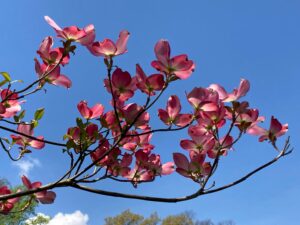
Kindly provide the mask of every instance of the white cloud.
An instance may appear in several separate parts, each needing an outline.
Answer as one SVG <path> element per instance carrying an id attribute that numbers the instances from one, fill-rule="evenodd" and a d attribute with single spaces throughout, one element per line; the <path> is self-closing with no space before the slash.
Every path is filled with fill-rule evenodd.
<path id="1" fill-rule="evenodd" d="M 58 213 L 51 219 L 49 224 L 47 225 L 88 225 L 87 223 L 89 219 L 88 215 L 86 214 L 84 214 L 80 211 L 78 210 L 73 213 L 69 214 Z"/>
<path id="2" fill-rule="evenodd" d="M 35 167 L 38 166 L 38 167 L 42 165 L 41 164 L 39 160 L 35 158 L 30 157 L 26 159 L 24 159 L 24 158 L 16 162 L 13 162 L 13 165 L 19 168 L 19 174 L 20 176 L 24 175 L 28 176 L 30 171 Z"/>

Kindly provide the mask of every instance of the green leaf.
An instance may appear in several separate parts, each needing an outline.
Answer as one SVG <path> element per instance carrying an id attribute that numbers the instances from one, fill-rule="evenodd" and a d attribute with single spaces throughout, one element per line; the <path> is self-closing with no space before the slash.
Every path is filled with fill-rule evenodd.
<path id="1" fill-rule="evenodd" d="M 38 125 L 38 121 L 36 120 L 32 120 L 31 122 L 33 126 L 33 128 L 36 128 Z"/>
<path id="2" fill-rule="evenodd" d="M 39 120 L 43 117 L 44 113 L 44 108 L 39 108 L 41 109 L 37 109 L 34 115 L 34 119 L 37 120 Z"/>
<path id="3" fill-rule="evenodd" d="M 21 112 L 18 117 L 19 117 L 19 121 L 23 119 L 25 115 L 25 110 L 21 111 Z"/>
<path id="4" fill-rule="evenodd" d="M 73 140 L 69 140 L 66 144 L 68 150 L 72 148 L 74 148 L 75 144 L 74 144 Z"/>
<path id="5" fill-rule="evenodd" d="M 78 127 L 82 129 L 84 128 L 84 126 L 83 122 L 81 118 L 77 118 L 76 121 Z"/>
<path id="6" fill-rule="evenodd" d="M 19 116 L 16 115 L 12 118 L 14 118 L 14 121 L 18 123 L 20 120 L 19 121 Z"/>
<path id="7" fill-rule="evenodd" d="M 11 77 L 10 76 L 7 72 L 0 72 L 1 75 L 2 73 L 2 75 L 7 82 L 10 82 L 11 81 Z"/>

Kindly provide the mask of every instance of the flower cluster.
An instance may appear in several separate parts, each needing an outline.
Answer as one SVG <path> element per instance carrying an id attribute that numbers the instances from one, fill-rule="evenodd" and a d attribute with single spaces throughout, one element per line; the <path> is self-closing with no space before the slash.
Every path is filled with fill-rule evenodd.
<path id="1" fill-rule="evenodd" d="M 38 202 L 45 204 L 53 203 L 56 197 L 54 192 L 49 190 L 56 187 L 69 186 L 81 189 L 87 189 L 79 183 L 94 183 L 104 179 L 111 179 L 123 182 L 131 182 L 136 188 L 139 183 L 153 181 L 158 177 L 175 172 L 200 184 L 200 192 L 204 190 L 207 182 L 216 170 L 220 159 L 230 154 L 234 144 L 238 142 L 244 134 L 257 135 L 260 142 L 267 140 L 278 150 L 276 143 L 278 138 L 286 133 L 288 129 L 288 124 L 282 124 L 272 115 L 269 130 L 259 126 L 266 119 L 259 115 L 259 109 L 251 108 L 249 102 L 239 100 L 251 90 L 249 80 L 241 79 L 239 86 L 231 92 L 227 92 L 220 84 L 211 84 L 208 88 L 196 87 L 186 94 L 186 103 L 191 105 L 189 111 L 182 110 L 184 104 L 177 95 L 170 95 L 165 104 L 166 108 L 158 108 L 157 116 L 163 127 L 156 129 L 152 128 L 150 113 L 152 107 L 173 83 L 190 77 L 195 68 L 195 64 L 185 53 L 172 57 L 170 43 L 166 40 L 160 40 L 155 44 L 154 51 L 156 59 L 152 61 L 151 66 L 157 71 L 147 74 L 138 63 L 135 68 L 135 74 L 131 74 L 114 64 L 114 57 L 127 53 L 127 44 L 129 37 L 129 32 L 125 30 L 121 31 L 116 43 L 108 38 L 101 41 L 95 41 L 95 30 L 93 25 L 89 25 L 83 28 L 72 26 L 61 28 L 49 16 L 44 18 L 55 31 L 57 36 L 62 39 L 63 46 L 54 48 L 54 38 L 49 36 L 43 40 L 37 52 L 41 60 L 35 59 L 35 70 L 39 78 L 27 87 L 19 91 L 11 88 L 12 83 L 8 74 L 1 72 L 6 80 L 0 82 L 0 87 L 7 83 L 7 88 L 0 89 L 0 121 L 17 126 L 16 130 L 6 127 L 1 129 L 11 132 L 11 141 L 5 138 L 0 138 L 1 145 L 12 160 L 19 160 L 26 154 L 32 152 L 27 148 L 42 149 L 46 143 L 62 147 L 64 152 L 70 157 L 70 168 L 59 180 L 43 187 L 41 182 L 31 182 L 26 176 L 22 176 L 23 188 L 14 193 L 6 186 L 0 186 L 0 213 L 5 214 L 10 213 L 21 196 L 27 195 Z M 83 100 L 76 105 L 81 117 L 76 118 L 76 125 L 68 128 L 64 136 L 65 144 L 45 140 L 43 136 L 34 137 L 34 130 L 45 112 L 43 108 L 37 110 L 31 122 L 24 122 L 25 110 L 21 111 L 21 99 L 42 89 L 47 83 L 68 88 L 72 86 L 72 80 L 61 73 L 61 68 L 70 62 L 70 53 L 74 53 L 76 42 L 88 49 L 93 55 L 103 57 L 107 72 L 107 76 L 103 79 L 104 87 L 110 97 L 110 105 L 105 106 L 99 103 L 89 106 L 87 101 Z M 173 161 L 163 162 L 161 155 L 155 152 L 155 147 L 151 142 L 152 136 L 157 132 L 179 131 L 187 128 L 188 137 L 179 141 L 179 145 L 187 154 L 177 152 L 173 153 Z M 19 146 L 20 152 L 19 157 L 14 159 L 11 153 L 11 149 L 15 144 Z M 133 101 L 138 94 L 146 98 L 143 104 Z M 287 153 L 285 148 L 280 157 Z M 3 141 L 9 144 L 8 149 Z M 89 188 L 88 191 L 98 192 Z"/>

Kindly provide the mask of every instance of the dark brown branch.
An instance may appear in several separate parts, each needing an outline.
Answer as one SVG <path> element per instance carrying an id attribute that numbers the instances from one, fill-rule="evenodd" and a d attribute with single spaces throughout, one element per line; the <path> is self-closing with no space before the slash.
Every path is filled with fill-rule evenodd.
<path id="1" fill-rule="evenodd" d="M 16 131 L 16 130 L 5 127 L 4 126 L 0 126 L 0 130 L 1 129 L 17 134 L 18 134 L 31 139 L 34 140 L 48 144 L 62 147 L 66 147 L 66 144 L 64 144 L 56 142 L 50 141 L 44 139 L 44 140 L 39 139 L 33 136 L 28 135 L 21 132 Z"/>
<path id="2" fill-rule="evenodd" d="M 131 199 L 135 199 L 149 201 L 159 202 L 172 203 L 190 200 L 199 197 L 199 196 L 223 190 L 238 184 L 247 179 L 256 173 L 278 161 L 281 157 L 285 156 L 291 153 L 293 151 L 288 149 L 285 147 L 290 145 L 286 144 L 284 149 L 281 151 L 279 155 L 272 160 L 249 173 L 236 181 L 232 183 L 219 188 L 214 189 L 206 191 L 200 189 L 196 192 L 190 195 L 185 196 L 176 198 L 171 198 L 155 197 L 149 196 L 135 195 L 116 192 L 107 191 L 103 190 L 95 189 L 85 186 L 73 183 L 69 186 L 75 187 L 74 188 L 83 190 L 89 192 L 107 196 L 117 197 Z"/>

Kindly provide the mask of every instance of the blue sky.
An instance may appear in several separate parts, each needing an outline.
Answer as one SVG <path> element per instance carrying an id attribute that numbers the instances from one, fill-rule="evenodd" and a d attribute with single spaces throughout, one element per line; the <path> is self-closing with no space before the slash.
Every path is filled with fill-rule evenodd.
<path id="1" fill-rule="evenodd" d="M 210 218 L 214 221 L 231 219 L 240 225 L 273 225 L 282 224 L 297 225 L 300 202 L 299 155 L 298 148 L 299 144 L 300 48 L 300 1 L 293 0 L 211 1 L 196 0 L 183 2 L 178 0 L 126 1 L 57 1 L 12 1 L 1 2 L 0 71 L 7 71 L 16 79 L 23 79 L 27 84 L 36 78 L 33 60 L 39 45 L 45 36 L 55 36 L 54 31 L 43 19 L 43 15 L 49 15 L 61 26 L 77 25 L 82 27 L 93 22 L 96 28 L 97 40 L 108 38 L 115 40 L 122 29 L 128 29 L 131 34 L 128 46 L 128 53 L 115 59 L 117 65 L 134 74 L 136 63 L 140 63 L 149 74 L 155 71 L 149 66 L 154 57 L 153 47 L 159 39 L 164 38 L 170 41 L 173 56 L 185 52 L 196 64 L 196 70 L 190 79 L 174 84 L 159 103 L 163 108 L 169 95 L 176 94 L 184 99 L 184 91 L 189 91 L 196 86 L 206 87 L 212 83 L 219 83 L 229 90 L 237 86 L 241 78 L 249 79 L 252 89 L 246 98 L 252 106 L 260 109 L 261 114 L 267 117 L 267 127 L 272 114 L 284 123 L 289 123 L 289 134 L 295 150 L 292 154 L 243 183 L 228 190 L 181 203 L 173 204 L 155 203 L 98 196 L 69 189 L 61 189 L 56 191 L 58 197 L 55 204 L 39 207 L 38 211 L 53 216 L 60 212 L 69 213 L 79 210 L 89 216 L 89 225 L 101 224 L 104 217 L 115 215 L 127 209 L 146 216 L 155 211 L 164 216 L 190 210 L 194 211 L 198 219 Z M 79 115 L 75 105 L 84 98 L 91 104 L 99 102 L 107 105 L 108 97 L 102 83 L 105 73 L 105 69 L 101 59 L 93 56 L 84 48 L 78 46 L 76 54 L 62 72 L 72 79 L 73 87 L 69 90 L 48 86 L 46 94 L 40 93 L 28 99 L 24 105 L 29 115 L 37 108 L 44 106 L 47 112 L 35 134 L 44 134 L 48 139 L 60 141 L 67 128 L 75 124 L 75 118 Z M 257 143 L 257 137 L 245 137 L 223 161 L 215 178 L 218 184 L 227 183 L 275 156 L 276 152 L 266 143 Z M 141 185 L 136 191 L 129 185 L 110 182 L 104 183 L 102 187 L 109 190 L 119 190 L 129 193 L 147 193 L 151 195 L 174 196 L 186 195 L 196 189 L 196 184 L 175 174 L 158 180 L 152 184 Z M 67 167 L 67 158 L 61 154 L 61 150 L 49 146 L 41 151 L 35 151 L 27 161 L 39 160 L 30 172 L 30 178 L 45 183 L 52 181 Z M 165 161 L 171 160 L 172 152 L 180 152 L 179 140 L 187 137 L 186 132 L 153 136 L 153 142 Z M 1 151 L 0 177 L 7 177 L 13 185 L 20 183 L 18 167 L 12 164 Z M 188 104 L 184 103 L 185 109 L 189 111 Z"/>

